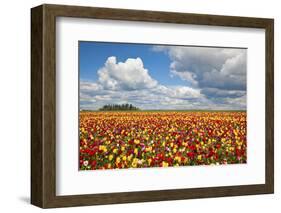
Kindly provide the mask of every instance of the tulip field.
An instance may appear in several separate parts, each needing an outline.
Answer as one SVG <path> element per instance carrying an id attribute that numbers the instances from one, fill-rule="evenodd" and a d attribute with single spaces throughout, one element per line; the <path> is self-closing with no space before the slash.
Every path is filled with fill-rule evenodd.
<path id="1" fill-rule="evenodd" d="M 178 166 L 205 165 L 238 164 L 247 162 L 247 145 L 246 140 L 247 120 L 245 111 L 181 111 L 135 111 L 131 112 L 111 111 L 80 111 L 80 129 L 79 133 L 80 141 L 79 162 L 80 170 L 116 169 L 129 168 L 165 167 Z"/>

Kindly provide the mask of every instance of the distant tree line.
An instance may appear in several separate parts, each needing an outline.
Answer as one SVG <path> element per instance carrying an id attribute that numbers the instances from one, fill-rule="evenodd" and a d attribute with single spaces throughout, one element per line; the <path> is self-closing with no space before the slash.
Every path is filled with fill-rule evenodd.
<path id="1" fill-rule="evenodd" d="M 131 104 L 109 104 L 105 105 L 101 108 L 98 110 L 103 111 L 133 111 L 140 110 L 140 109 L 136 107 Z"/>

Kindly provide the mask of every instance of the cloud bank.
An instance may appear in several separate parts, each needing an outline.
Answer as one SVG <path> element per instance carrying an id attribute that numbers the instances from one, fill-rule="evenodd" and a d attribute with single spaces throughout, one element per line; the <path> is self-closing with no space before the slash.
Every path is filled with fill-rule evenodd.
<path id="1" fill-rule="evenodd" d="M 98 80 L 95 82 L 80 81 L 80 108 L 96 110 L 106 104 L 117 103 L 115 104 L 130 103 L 144 109 L 202 109 L 217 110 L 246 109 L 246 49 L 209 48 L 197 47 L 163 46 L 154 46 L 153 51 L 163 52 L 168 55 L 170 62 L 170 74 L 171 78 L 178 78 L 182 80 L 182 85 L 167 86 L 160 83 L 151 77 L 141 58 L 129 58 L 123 62 L 118 62 L 116 57 L 112 56 L 107 59 L 102 67 L 97 71 Z"/>
<path id="2" fill-rule="evenodd" d="M 99 82 L 105 89 L 112 90 L 129 90 L 146 89 L 155 87 L 157 85 L 157 81 L 151 78 L 149 74 L 148 75 L 148 70 L 144 68 L 142 60 L 139 58 L 134 59 L 129 57 L 125 62 L 117 62 L 116 57 L 112 56 L 107 59 L 103 68 L 98 70 Z"/>

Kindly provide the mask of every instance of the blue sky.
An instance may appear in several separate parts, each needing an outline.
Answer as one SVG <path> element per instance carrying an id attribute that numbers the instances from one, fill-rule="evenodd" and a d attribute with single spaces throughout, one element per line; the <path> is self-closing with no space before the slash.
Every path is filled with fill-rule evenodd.
<path id="1" fill-rule="evenodd" d="M 200 109 L 217 110 L 246 109 L 246 71 L 247 49 L 241 49 L 204 47 L 178 46 L 169 46 L 145 44 L 136 44 L 101 42 L 93 42 L 79 41 L 79 48 L 80 97 L 80 109 L 85 109 L 96 110 L 106 104 L 115 104 L 130 103 L 142 109 Z"/>
<path id="2" fill-rule="evenodd" d="M 174 85 L 185 84 L 181 79 L 177 78 L 172 78 L 169 74 L 170 71 L 169 66 L 171 61 L 166 53 L 162 52 L 157 52 L 152 50 L 153 45 L 137 44 L 114 43 L 96 42 L 86 42 L 84 41 L 79 43 L 80 63 L 80 80 L 85 81 L 90 81 L 94 82 L 98 80 L 97 70 L 103 66 L 108 57 L 112 56 L 116 56 L 118 61 L 124 61 L 128 58 L 135 58 L 139 57 L 145 62 L 145 66 L 149 71 L 151 77 L 152 77 L 161 83 L 167 85 Z"/>

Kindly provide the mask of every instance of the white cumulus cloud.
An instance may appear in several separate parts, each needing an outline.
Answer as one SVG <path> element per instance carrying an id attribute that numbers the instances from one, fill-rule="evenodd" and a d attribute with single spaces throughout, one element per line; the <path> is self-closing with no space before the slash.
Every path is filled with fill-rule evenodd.
<path id="1" fill-rule="evenodd" d="M 201 88 L 213 88 L 229 90 L 246 90 L 246 49 L 240 49 L 205 47 L 197 47 L 175 46 L 157 46 L 152 49 L 155 51 L 163 51 L 167 53 L 171 60 L 170 69 L 172 76 L 177 76 L 186 81 L 188 85 L 195 86 Z"/>
<path id="2" fill-rule="evenodd" d="M 141 58 L 129 58 L 124 62 L 117 62 L 116 57 L 112 56 L 107 59 L 107 60 L 102 68 L 98 70 L 99 82 L 105 89 L 116 90 L 124 89 L 127 90 L 133 90 L 147 88 L 152 88 L 157 85 L 157 81 L 152 78 L 149 74 L 147 69 L 144 68 Z"/>

